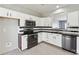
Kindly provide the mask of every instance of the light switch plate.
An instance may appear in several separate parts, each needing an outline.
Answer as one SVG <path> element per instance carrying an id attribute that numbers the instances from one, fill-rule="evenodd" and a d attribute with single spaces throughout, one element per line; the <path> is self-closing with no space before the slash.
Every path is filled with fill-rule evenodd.
<path id="1" fill-rule="evenodd" d="M 6 32 L 6 30 L 7 29 L 3 28 L 3 32 Z"/>

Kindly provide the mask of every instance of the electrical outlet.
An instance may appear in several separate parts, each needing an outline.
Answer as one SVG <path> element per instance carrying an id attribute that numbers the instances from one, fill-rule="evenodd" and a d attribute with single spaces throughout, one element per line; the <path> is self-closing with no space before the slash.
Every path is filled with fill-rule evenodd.
<path id="1" fill-rule="evenodd" d="M 7 42 L 6 45 L 6 47 L 11 47 L 12 45 L 12 43 L 11 42 Z"/>

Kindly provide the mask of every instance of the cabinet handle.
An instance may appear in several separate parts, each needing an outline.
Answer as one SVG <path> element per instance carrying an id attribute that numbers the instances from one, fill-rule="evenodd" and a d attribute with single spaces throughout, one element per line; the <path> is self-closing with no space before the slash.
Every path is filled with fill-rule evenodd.
<path id="1" fill-rule="evenodd" d="M 7 17 L 9 15 L 7 11 Z"/>
<path id="2" fill-rule="evenodd" d="M 11 12 L 10 15 L 11 17 Z"/>
<path id="3" fill-rule="evenodd" d="M 11 16 L 11 13 L 7 12 L 7 16 Z"/>
<path id="4" fill-rule="evenodd" d="M 70 25 L 69 22 L 68 25 Z"/>

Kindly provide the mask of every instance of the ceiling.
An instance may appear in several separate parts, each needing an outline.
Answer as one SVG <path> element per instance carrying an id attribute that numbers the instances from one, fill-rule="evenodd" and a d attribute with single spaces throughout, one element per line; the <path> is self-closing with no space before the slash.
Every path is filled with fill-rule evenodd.
<path id="1" fill-rule="evenodd" d="M 5 8 L 12 9 L 12 10 L 15 10 L 20 12 L 26 13 L 26 14 L 31 14 L 31 15 L 39 16 L 39 17 L 44 17 L 47 16 L 54 11 L 58 9 L 56 7 L 58 4 L 0 4 L 0 6 Z M 59 4 L 59 8 L 68 8 L 68 7 L 70 8 L 71 7 L 72 8 L 74 7 L 72 5 L 66 5 L 66 4 Z M 70 7 L 69 7 L 70 6 Z"/>

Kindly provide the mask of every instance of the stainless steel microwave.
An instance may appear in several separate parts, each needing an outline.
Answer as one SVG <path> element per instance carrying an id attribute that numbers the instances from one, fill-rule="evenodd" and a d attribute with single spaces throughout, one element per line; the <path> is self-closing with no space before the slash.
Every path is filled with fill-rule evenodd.
<path id="1" fill-rule="evenodd" d="M 30 28 L 35 27 L 36 24 L 35 21 L 27 20 L 25 20 L 25 26 L 28 27 L 32 27 Z"/>

